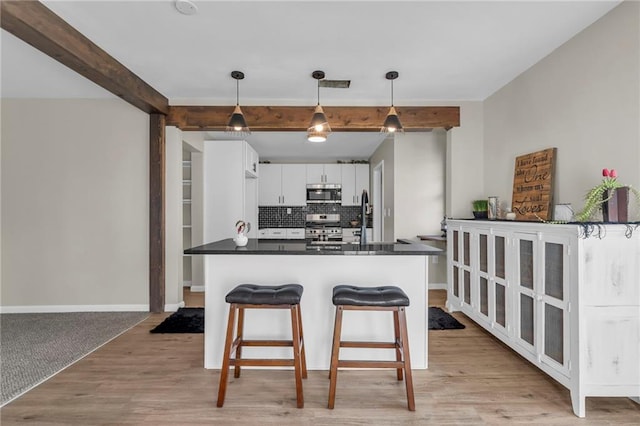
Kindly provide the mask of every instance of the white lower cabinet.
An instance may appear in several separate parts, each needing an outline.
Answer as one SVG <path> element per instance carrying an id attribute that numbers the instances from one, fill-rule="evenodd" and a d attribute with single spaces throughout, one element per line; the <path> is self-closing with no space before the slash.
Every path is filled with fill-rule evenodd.
<path id="1" fill-rule="evenodd" d="M 599 237 L 585 235 L 588 229 L 578 225 L 558 225 L 516 222 L 449 220 L 447 228 L 448 250 L 448 275 L 447 306 L 450 311 L 461 311 L 570 390 L 574 414 L 585 417 L 585 396 L 624 396 L 636 399 L 640 397 L 640 268 L 640 228 L 633 232 L 625 225 L 602 225 Z"/>
<path id="2" fill-rule="evenodd" d="M 258 239 L 305 239 L 305 228 L 263 228 L 258 231 Z"/>

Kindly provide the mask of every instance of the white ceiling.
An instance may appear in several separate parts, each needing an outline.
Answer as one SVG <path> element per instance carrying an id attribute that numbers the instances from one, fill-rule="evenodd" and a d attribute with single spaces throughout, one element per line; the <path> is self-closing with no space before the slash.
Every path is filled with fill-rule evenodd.
<path id="1" fill-rule="evenodd" d="M 322 105 L 385 105 L 390 103 L 390 84 L 385 78 L 386 71 L 397 70 L 401 76 L 394 82 L 394 104 L 399 105 L 429 105 L 444 101 L 483 100 L 617 5 L 620 1 L 353 1 L 192 1 L 198 8 L 198 14 L 188 16 L 178 13 L 172 1 L 45 1 L 45 5 L 51 9 L 169 99 L 170 104 L 231 105 L 235 102 L 235 81 L 229 76 L 232 70 L 244 71 L 246 78 L 240 82 L 240 105 L 315 105 L 317 84 L 310 74 L 317 69 L 325 71 L 327 79 L 351 79 L 350 89 L 321 89 Z M 99 98 L 113 96 L 2 30 L 1 95 L 7 98 Z M 317 151 L 343 158 L 362 153 L 337 153 L 325 147 L 297 143 L 306 150 L 291 154 L 305 157 Z M 273 135 L 267 138 L 273 146 L 304 135 Z M 381 142 L 381 135 L 367 134 L 361 140 Z M 358 134 L 348 133 L 346 139 L 356 139 Z"/>

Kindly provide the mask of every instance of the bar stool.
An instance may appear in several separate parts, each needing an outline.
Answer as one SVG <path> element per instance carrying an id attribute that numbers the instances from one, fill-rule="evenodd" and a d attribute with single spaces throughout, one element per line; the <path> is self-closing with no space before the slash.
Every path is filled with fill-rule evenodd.
<path id="1" fill-rule="evenodd" d="M 217 406 L 222 407 L 224 403 L 230 365 L 234 367 L 234 377 L 239 379 L 242 366 L 293 366 L 295 373 L 297 404 L 297 408 L 303 408 L 304 404 L 302 378 L 307 378 L 307 373 L 300 305 L 303 288 L 300 284 L 289 284 L 278 286 L 263 286 L 251 284 L 240 284 L 227 294 L 225 299 L 230 305 L 222 367 L 220 378 Z M 247 340 L 243 338 L 244 318 L 244 309 L 288 309 L 291 313 L 292 340 Z M 244 346 L 261 347 L 293 347 L 293 359 L 264 359 L 242 358 L 242 350 Z M 236 314 L 237 312 L 237 330 L 235 339 L 233 333 Z"/>
<path id="2" fill-rule="evenodd" d="M 336 311 L 329 378 L 330 384 L 328 408 L 334 409 L 338 367 L 353 368 L 395 368 L 397 372 L 397 380 L 403 380 L 403 369 L 405 378 L 408 408 L 411 411 L 415 411 L 415 404 L 411 371 L 408 336 L 405 311 L 405 307 L 409 305 L 409 298 L 400 288 L 393 286 L 369 287 L 360 287 L 348 285 L 338 285 L 333 288 L 333 303 L 336 307 Z M 393 311 L 395 342 L 341 341 L 342 316 L 344 310 L 359 311 Z M 396 355 L 396 361 L 353 360 L 339 360 L 339 351 L 341 347 L 352 348 L 370 348 L 395 349 Z"/>

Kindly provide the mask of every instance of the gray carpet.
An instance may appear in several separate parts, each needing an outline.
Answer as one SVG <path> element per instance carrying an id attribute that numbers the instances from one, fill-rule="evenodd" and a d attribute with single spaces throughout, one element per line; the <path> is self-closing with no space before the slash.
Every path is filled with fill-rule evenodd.
<path id="1" fill-rule="evenodd" d="M 77 313 L 4 314 L 0 314 L 0 399 L 0 407 L 88 354 L 148 317 L 148 312 L 81 312 Z"/>

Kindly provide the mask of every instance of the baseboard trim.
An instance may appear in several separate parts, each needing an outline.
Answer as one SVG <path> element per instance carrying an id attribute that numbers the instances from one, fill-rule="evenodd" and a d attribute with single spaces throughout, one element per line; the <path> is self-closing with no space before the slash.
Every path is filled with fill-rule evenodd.
<path id="1" fill-rule="evenodd" d="M 174 312 L 181 308 L 185 306 L 185 302 L 183 301 L 180 302 L 176 304 L 165 304 L 164 311 L 167 312 Z"/>
<path id="2" fill-rule="evenodd" d="M 146 304 L 134 304 L 130 305 L 44 305 L 22 306 L 0 306 L 0 313 L 55 313 L 78 312 L 148 312 L 150 307 Z"/>
<path id="3" fill-rule="evenodd" d="M 445 283 L 429 283 L 428 285 L 428 289 L 431 290 L 446 290 L 447 288 L 447 284 Z"/>

